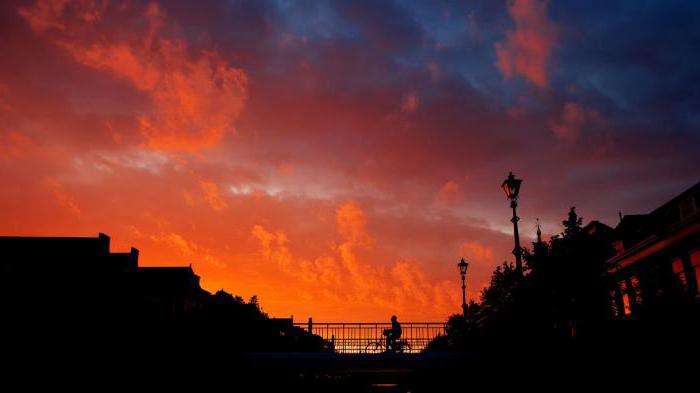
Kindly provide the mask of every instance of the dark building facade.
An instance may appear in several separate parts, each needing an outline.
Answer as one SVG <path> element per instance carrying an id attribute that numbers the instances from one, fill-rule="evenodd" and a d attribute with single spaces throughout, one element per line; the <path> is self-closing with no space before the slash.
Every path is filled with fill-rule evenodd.
<path id="1" fill-rule="evenodd" d="M 696 310 L 700 300 L 700 182 L 648 214 L 628 215 L 623 217 L 613 233 L 613 244 L 617 254 L 609 260 L 610 269 L 609 274 L 611 285 L 612 311 L 614 316 L 623 319 L 637 319 L 647 314 L 662 313 L 680 309 L 689 310 Z"/>
<path id="2" fill-rule="evenodd" d="M 133 248 L 127 253 L 114 253 L 110 251 L 110 237 L 101 233 L 96 237 L 0 237 L 3 302 L 6 310 L 13 309 L 18 315 L 24 312 L 46 315 L 79 317 L 83 315 L 90 315 L 91 319 L 107 317 L 124 317 L 125 313 L 144 311 L 169 317 L 177 317 L 201 307 L 211 295 L 200 287 L 199 279 L 190 266 L 178 267 L 138 267 L 139 250 Z"/>
<path id="3" fill-rule="evenodd" d="M 77 320 L 99 309 L 105 309 L 104 305 L 123 295 L 130 285 L 129 282 L 136 273 L 138 264 L 138 250 L 133 248 L 127 253 L 110 253 L 110 238 L 104 234 L 93 237 L 0 237 L 0 273 L 1 301 L 3 312 L 19 321 L 30 319 L 45 321 Z"/>
<path id="4" fill-rule="evenodd" d="M 268 318 L 255 303 L 248 303 L 221 290 L 212 295 L 200 286 L 200 278 L 190 266 L 168 267 L 142 267 L 138 265 L 139 250 L 133 248 L 125 253 L 110 252 L 110 237 L 101 233 L 96 237 L 24 237 L 0 236 L 0 314 L 3 319 L 3 333 L 0 344 L 39 347 L 64 343 L 70 347 L 78 343 L 85 348 L 146 347 L 173 348 L 171 344 L 177 342 L 176 351 L 185 348 L 226 348 L 231 351 L 256 350 L 323 350 L 326 345 L 321 338 L 304 332 L 283 321 Z"/>
<path id="5" fill-rule="evenodd" d="M 193 272 L 191 265 L 184 267 L 139 267 L 136 275 L 138 292 L 142 298 L 144 307 L 153 313 L 160 314 L 169 319 L 177 319 L 202 309 L 211 299 L 211 294 L 200 287 L 200 277 Z"/>

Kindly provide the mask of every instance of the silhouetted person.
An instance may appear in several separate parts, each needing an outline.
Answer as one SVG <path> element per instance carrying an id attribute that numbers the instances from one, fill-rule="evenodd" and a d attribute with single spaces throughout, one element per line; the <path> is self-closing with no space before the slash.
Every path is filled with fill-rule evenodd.
<path id="1" fill-rule="evenodd" d="M 400 323 L 398 321 L 395 315 L 391 317 L 392 328 L 384 330 L 383 334 L 386 336 L 386 345 L 387 351 L 396 351 L 396 341 L 401 337 L 402 331 Z"/>

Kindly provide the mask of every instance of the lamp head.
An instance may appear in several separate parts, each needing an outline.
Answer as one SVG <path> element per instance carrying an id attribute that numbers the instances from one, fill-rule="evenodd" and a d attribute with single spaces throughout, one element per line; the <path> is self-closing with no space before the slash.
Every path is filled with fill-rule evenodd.
<path id="1" fill-rule="evenodd" d="M 459 267 L 460 273 L 462 276 L 466 275 L 467 270 L 468 266 L 468 263 L 462 258 L 460 262 L 456 265 Z"/>
<path id="2" fill-rule="evenodd" d="M 508 199 L 512 200 L 516 200 L 518 198 L 520 187 L 522 180 L 515 178 L 514 173 L 510 172 L 506 180 L 504 180 L 501 187 L 502 187 Z"/>

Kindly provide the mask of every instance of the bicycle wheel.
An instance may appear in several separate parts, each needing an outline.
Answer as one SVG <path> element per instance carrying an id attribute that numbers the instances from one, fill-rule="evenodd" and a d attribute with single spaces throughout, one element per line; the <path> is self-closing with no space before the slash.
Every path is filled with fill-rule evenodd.
<path id="1" fill-rule="evenodd" d="M 370 342 L 365 348 L 365 353 L 379 353 L 383 352 L 383 346 L 378 342 Z"/>
<path id="2" fill-rule="evenodd" d="M 411 353 L 411 349 L 412 349 L 409 343 L 404 341 L 399 346 L 399 351 L 397 352 L 404 353 Z"/>

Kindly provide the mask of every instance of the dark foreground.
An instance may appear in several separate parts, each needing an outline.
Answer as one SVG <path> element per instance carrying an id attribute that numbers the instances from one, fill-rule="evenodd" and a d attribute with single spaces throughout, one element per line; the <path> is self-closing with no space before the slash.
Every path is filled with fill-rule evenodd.
<path id="1" fill-rule="evenodd" d="M 54 347 L 15 346 L 12 352 L 3 352 L 2 376 L 5 385 L 30 388 L 36 385 L 55 391 L 88 389 L 92 391 L 146 389 L 158 391 L 170 390 L 234 392 L 457 392 L 554 387 L 561 391 L 580 390 L 585 387 L 598 391 L 604 387 L 624 388 L 653 381 L 664 383 L 665 391 L 687 391 L 672 388 L 674 383 L 681 383 L 698 370 L 697 356 L 683 356 L 684 347 L 667 348 L 659 352 L 637 351 L 632 348 L 614 348 L 604 351 L 588 348 L 550 349 L 481 353 L 456 353 L 355 355 L 327 353 L 232 353 L 212 346 L 208 348 L 183 348 L 174 340 L 166 345 L 133 347 L 127 343 L 118 347 L 71 347 L 70 341 Z"/>
<path id="2" fill-rule="evenodd" d="M 257 374 L 282 376 L 287 387 L 294 385 L 301 390 L 320 391 L 385 392 L 433 391 L 441 382 L 449 382 L 446 376 L 459 374 L 461 370 L 478 363 L 479 358 L 476 354 L 464 353 L 406 354 L 331 354 L 277 353 L 252 353 L 244 355 L 249 367 Z"/>

